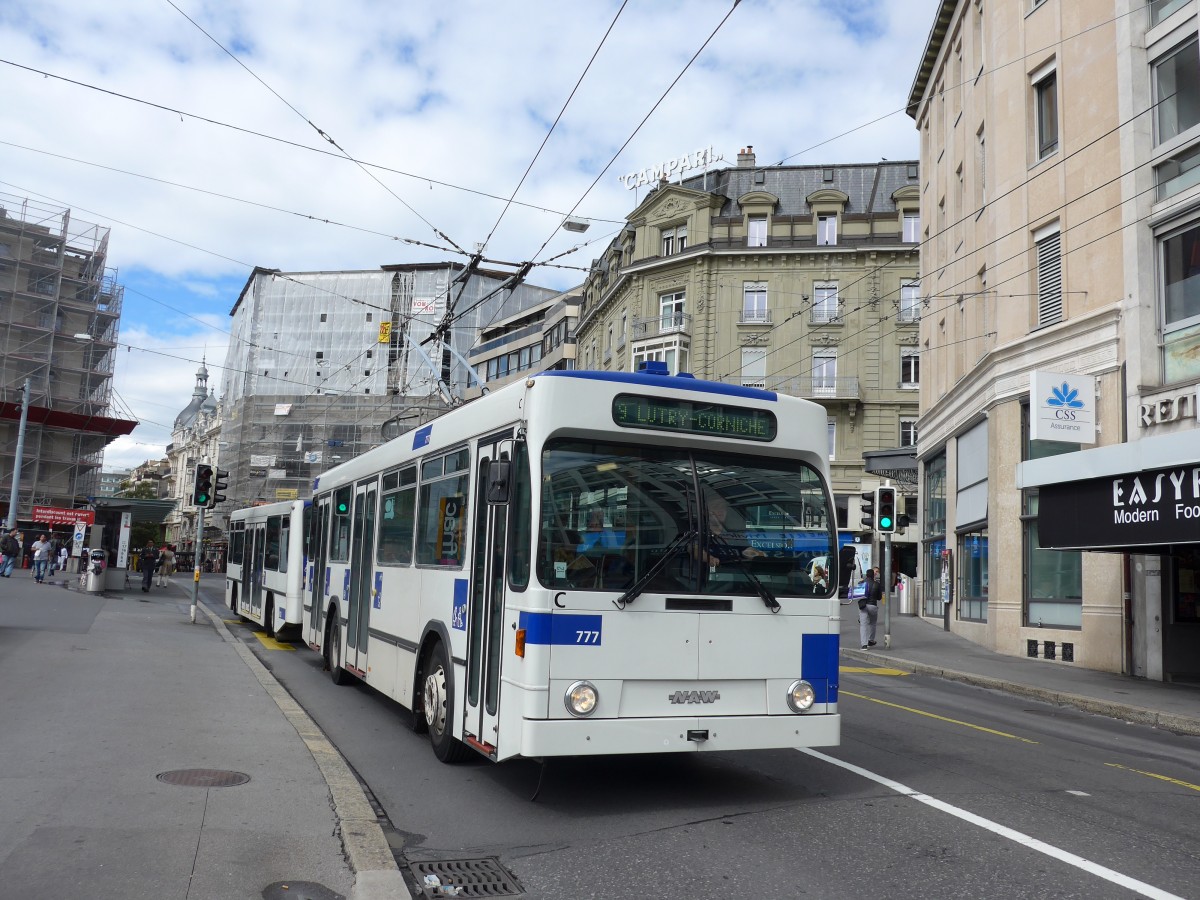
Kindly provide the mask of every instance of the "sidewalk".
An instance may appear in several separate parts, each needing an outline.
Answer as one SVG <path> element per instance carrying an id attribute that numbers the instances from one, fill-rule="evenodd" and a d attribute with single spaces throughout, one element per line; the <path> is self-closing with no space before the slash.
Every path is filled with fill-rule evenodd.
<path id="1" fill-rule="evenodd" d="M 251 652 L 202 604 L 190 618 L 190 580 L 177 576 L 171 585 L 142 594 L 139 581 L 125 591 L 96 596 L 79 593 L 77 576 L 40 586 L 23 570 L 0 583 L 0 759 L 0 895 L 67 898 L 179 898 L 217 900 L 239 897 L 381 900 L 410 897 L 370 803 L 340 754 Z"/>
<path id="2" fill-rule="evenodd" d="M 943 629 L 940 621 L 932 623 L 917 616 L 892 615 L 890 649 L 884 648 L 884 618 L 881 611 L 877 626 L 877 647 L 860 650 L 856 604 L 842 606 L 841 644 L 843 658 L 958 681 L 1183 734 L 1200 735 L 1200 688 L 1078 668 L 1075 664 L 999 654 Z"/>

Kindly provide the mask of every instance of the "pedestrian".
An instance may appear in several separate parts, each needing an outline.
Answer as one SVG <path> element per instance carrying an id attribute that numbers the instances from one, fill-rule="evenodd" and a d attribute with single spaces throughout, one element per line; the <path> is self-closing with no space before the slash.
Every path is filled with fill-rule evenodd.
<path id="1" fill-rule="evenodd" d="M 50 558 L 51 545 L 46 534 L 41 534 L 31 547 L 33 570 L 33 575 L 35 582 L 41 584 L 45 582 L 45 578 Z"/>
<path id="2" fill-rule="evenodd" d="M 159 558 L 159 554 L 152 541 L 147 539 L 146 544 L 139 555 L 139 568 L 142 575 L 142 591 L 148 593 L 152 584 L 155 571 Z"/>
<path id="3" fill-rule="evenodd" d="M 867 580 L 868 584 L 866 596 L 859 600 L 860 648 L 865 649 L 876 645 L 876 629 L 878 610 L 883 594 L 883 585 L 878 567 L 867 570 Z"/>
<path id="4" fill-rule="evenodd" d="M 12 572 L 20 557 L 21 549 L 17 537 L 17 529 L 13 528 L 0 539 L 0 554 L 2 554 L 2 561 L 0 561 L 0 577 L 11 577 Z"/>
<path id="5" fill-rule="evenodd" d="M 68 562 L 70 554 L 65 542 L 60 548 L 58 552 L 58 566 L 65 575 L 68 568 Z"/>
<path id="6" fill-rule="evenodd" d="M 161 553 L 160 557 L 158 573 L 158 584 L 161 588 L 166 586 L 171 576 L 175 573 L 177 562 L 173 545 L 167 544 Z"/>

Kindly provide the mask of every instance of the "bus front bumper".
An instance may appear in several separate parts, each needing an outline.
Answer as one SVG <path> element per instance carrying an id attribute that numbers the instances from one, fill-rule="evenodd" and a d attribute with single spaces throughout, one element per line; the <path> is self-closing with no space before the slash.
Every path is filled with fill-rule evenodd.
<path id="1" fill-rule="evenodd" d="M 714 752 L 739 750 L 834 746 L 840 744 L 840 714 L 826 714 L 756 716 L 600 719 L 523 720 L 520 754 L 528 758 L 641 753 Z"/>

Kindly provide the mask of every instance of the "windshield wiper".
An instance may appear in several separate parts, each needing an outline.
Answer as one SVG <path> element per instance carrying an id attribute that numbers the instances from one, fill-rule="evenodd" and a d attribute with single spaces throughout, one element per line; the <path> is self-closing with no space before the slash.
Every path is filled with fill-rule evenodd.
<path id="1" fill-rule="evenodd" d="M 714 544 L 727 550 L 729 559 L 734 562 L 752 584 L 767 607 L 774 613 L 780 612 L 781 607 L 773 593 L 750 569 L 740 551 L 733 547 L 719 535 L 710 534 L 709 538 Z"/>
<path id="2" fill-rule="evenodd" d="M 681 546 L 695 538 L 697 533 L 695 530 L 681 532 L 668 544 L 659 560 L 655 563 L 620 596 L 612 602 L 620 609 L 624 609 L 627 603 L 631 602 L 639 596 L 654 577 L 658 575 L 667 564 L 677 553 Z"/>

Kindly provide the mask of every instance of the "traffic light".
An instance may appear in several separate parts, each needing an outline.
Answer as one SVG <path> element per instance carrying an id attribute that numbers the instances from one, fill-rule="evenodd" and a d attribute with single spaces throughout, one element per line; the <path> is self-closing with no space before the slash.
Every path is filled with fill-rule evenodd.
<path id="1" fill-rule="evenodd" d="M 225 501 L 228 498 L 221 492 L 228 487 L 228 481 L 229 471 L 217 468 L 213 468 L 213 481 L 211 493 L 208 503 L 208 508 L 213 508 L 217 504 Z"/>
<path id="2" fill-rule="evenodd" d="M 876 509 L 875 505 L 876 497 L 875 491 L 865 491 L 860 494 L 861 498 L 860 508 L 862 513 L 861 522 L 862 526 L 868 530 L 874 531 L 876 527 L 875 515 Z"/>
<path id="3" fill-rule="evenodd" d="M 212 505 L 214 468 L 210 465 L 201 463 L 195 465 L 194 489 L 192 502 L 195 507 L 208 508 Z"/>
<path id="4" fill-rule="evenodd" d="M 877 489 L 876 512 L 879 532 L 885 534 L 894 534 L 897 529 L 896 504 L 897 494 L 895 487 L 880 487 Z"/>

